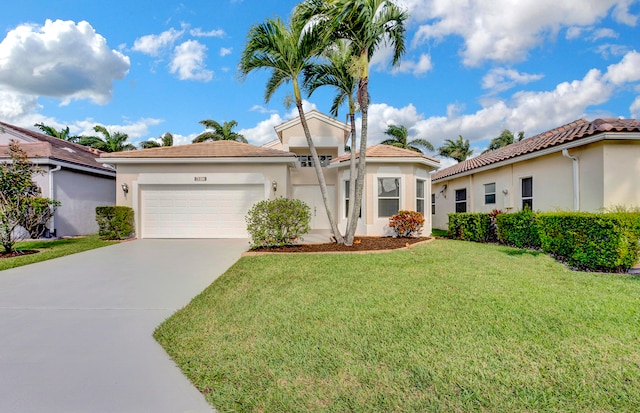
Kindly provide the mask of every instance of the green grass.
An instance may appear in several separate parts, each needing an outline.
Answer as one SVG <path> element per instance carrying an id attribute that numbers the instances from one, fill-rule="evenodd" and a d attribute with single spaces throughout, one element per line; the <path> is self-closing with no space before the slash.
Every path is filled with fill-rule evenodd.
<path id="1" fill-rule="evenodd" d="M 292 412 L 312 411 L 398 412 L 539 411 L 585 412 L 636 411 L 640 405 L 640 278 L 620 275 L 571 272 L 544 254 L 498 246 L 448 240 L 439 240 L 405 251 L 365 255 L 272 255 L 243 258 L 205 291 L 158 328 L 154 336 L 219 412 L 237 411 Z"/>
<path id="2" fill-rule="evenodd" d="M 7 258 L 0 259 L 0 271 L 47 260 L 101 247 L 114 244 L 116 241 L 104 241 L 99 239 L 98 235 L 90 235 L 82 237 L 49 240 L 39 240 L 19 242 L 15 245 L 17 250 L 38 250 L 41 252 L 34 254 L 30 254 L 17 257 Z"/>

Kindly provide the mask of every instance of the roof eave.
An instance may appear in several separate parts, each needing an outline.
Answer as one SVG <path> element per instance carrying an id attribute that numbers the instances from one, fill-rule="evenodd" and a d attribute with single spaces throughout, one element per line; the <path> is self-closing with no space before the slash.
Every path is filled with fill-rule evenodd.
<path id="1" fill-rule="evenodd" d="M 114 157 L 96 158 L 97 162 L 108 164 L 147 164 L 156 163 L 176 164 L 193 163 L 197 164 L 202 163 L 295 163 L 298 159 L 294 157 L 284 156 L 282 157 L 190 157 L 166 157 L 162 158 L 158 157 L 148 158 L 124 157 L 120 158 Z"/>
<path id="2" fill-rule="evenodd" d="M 419 164 L 423 165 L 428 166 L 436 170 L 440 165 L 439 161 L 426 158 L 412 157 L 366 157 L 366 163 L 379 163 L 412 164 Z M 343 161 L 332 163 L 327 168 L 336 168 L 345 167 L 350 165 L 350 159 L 348 159 Z M 359 158 L 356 158 L 356 164 L 359 164 Z"/>

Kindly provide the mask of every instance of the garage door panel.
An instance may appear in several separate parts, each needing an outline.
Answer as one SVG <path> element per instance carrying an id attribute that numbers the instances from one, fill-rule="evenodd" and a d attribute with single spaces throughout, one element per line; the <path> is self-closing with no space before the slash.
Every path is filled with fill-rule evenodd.
<path id="1" fill-rule="evenodd" d="M 253 204 L 264 199 L 264 187 L 260 185 L 207 185 L 189 186 L 167 185 L 154 185 L 141 188 L 141 228 L 142 238 L 243 238 L 247 237 L 245 218 L 247 212 Z"/>

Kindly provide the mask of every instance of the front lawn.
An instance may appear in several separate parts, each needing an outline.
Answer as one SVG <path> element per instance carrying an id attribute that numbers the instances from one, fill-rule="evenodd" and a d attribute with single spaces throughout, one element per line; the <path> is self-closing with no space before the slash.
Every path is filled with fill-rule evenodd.
<path id="1" fill-rule="evenodd" d="M 154 335 L 187 375 L 218 411 L 362 411 L 460 411 L 636 411 L 640 403 L 640 277 L 571 272 L 544 254 L 492 245 L 446 240 L 437 241 L 407 250 L 383 254 L 349 255 L 272 255 L 243 258 L 192 302 L 160 326 Z"/>
<path id="2" fill-rule="evenodd" d="M 30 264 L 80 252 L 113 244 L 117 241 L 104 241 L 99 239 L 98 235 L 87 235 L 89 236 L 49 240 L 37 240 L 20 242 L 16 243 L 16 250 L 38 250 L 41 252 L 16 257 L 0 259 L 0 271 L 3 270 Z"/>

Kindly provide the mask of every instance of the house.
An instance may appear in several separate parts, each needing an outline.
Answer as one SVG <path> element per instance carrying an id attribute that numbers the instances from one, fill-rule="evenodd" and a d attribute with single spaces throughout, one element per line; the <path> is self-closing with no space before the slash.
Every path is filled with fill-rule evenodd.
<path id="1" fill-rule="evenodd" d="M 448 214 L 456 212 L 490 212 L 495 209 L 507 212 L 520 210 L 526 207 L 540 211 L 584 211 L 593 212 L 613 206 L 640 207 L 640 121 L 629 119 L 598 119 L 591 121 L 580 119 L 565 125 L 487 153 L 441 170 L 432 175 L 433 188 L 431 199 L 434 228 L 446 229 L 448 225 Z"/>
<path id="2" fill-rule="evenodd" d="M 17 140 L 32 162 L 45 173 L 34 175 L 34 180 L 42 190 L 42 196 L 62 202 L 47 226 L 50 234 L 57 237 L 91 234 L 97 233 L 98 229 L 95 217 L 95 206 L 115 205 L 115 169 L 96 161 L 99 151 L 20 127 L 0 122 L 0 162 L 9 160 L 8 147 L 11 140 Z"/>
<path id="3" fill-rule="evenodd" d="M 140 238 L 247 238 L 245 218 L 247 212 L 256 202 L 281 196 L 300 199 L 310 206 L 312 214 L 311 228 L 314 234 L 330 235 L 330 227 L 309 150 L 299 118 L 295 118 L 275 127 L 277 139 L 260 147 L 232 141 L 217 141 L 170 147 L 154 148 L 136 151 L 101 154 L 100 161 L 116 165 L 118 190 L 116 204 L 133 207 L 136 219 L 136 232 Z M 385 235 L 388 230 L 388 218 L 400 209 L 423 209 L 427 220 L 424 232 L 431 233 L 429 204 L 425 202 L 425 195 L 431 192 L 429 174 L 439 166 L 438 160 L 411 151 L 385 146 L 368 147 L 367 171 L 361 215 L 357 231 L 358 235 Z M 348 202 L 348 157 L 345 148 L 350 132 L 349 125 L 315 111 L 307 113 L 307 120 L 325 174 L 332 211 L 343 232 L 346 225 L 346 213 Z"/>

